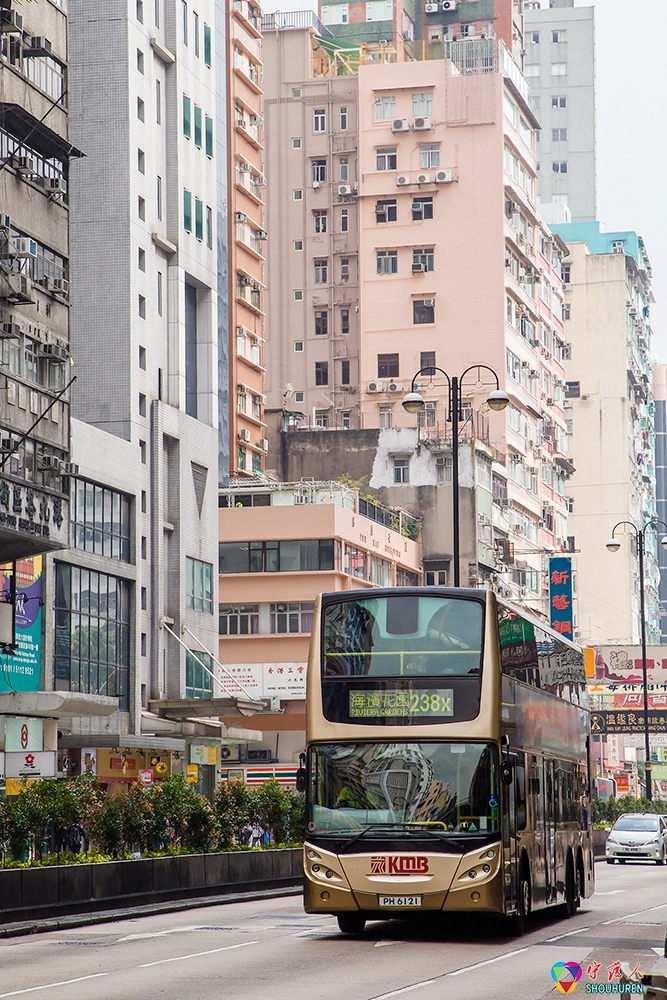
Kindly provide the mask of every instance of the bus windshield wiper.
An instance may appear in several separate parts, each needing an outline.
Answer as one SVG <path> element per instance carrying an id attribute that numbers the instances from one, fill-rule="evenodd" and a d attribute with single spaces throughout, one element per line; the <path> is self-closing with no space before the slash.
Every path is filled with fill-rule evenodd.
<path id="1" fill-rule="evenodd" d="M 395 830 L 403 830 L 404 828 L 402 824 L 394 823 L 373 823 L 375 824 L 370 824 L 343 844 L 341 848 L 341 852 L 345 851 L 356 843 L 360 839 L 364 837 L 369 832 L 378 830 L 382 831 Z"/>
<path id="2" fill-rule="evenodd" d="M 436 837 L 440 842 L 448 842 L 447 835 L 453 833 L 445 829 L 435 830 L 430 828 L 431 824 L 410 823 L 404 824 L 398 823 L 382 823 L 370 824 L 343 844 L 340 850 L 343 853 L 369 832 L 378 831 L 382 832 L 395 831 L 401 834 L 407 834 L 420 836 L 424 834 L 428 836 Z M 460 846 L 457 842 L 454 846 L 461 850 Z"/>

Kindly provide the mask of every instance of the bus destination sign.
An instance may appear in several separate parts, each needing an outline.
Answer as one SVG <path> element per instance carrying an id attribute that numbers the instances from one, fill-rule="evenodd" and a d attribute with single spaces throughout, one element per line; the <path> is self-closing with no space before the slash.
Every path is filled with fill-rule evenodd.
<path id="1" fill-rule="evenodd" d="M 453 716 L 453 690 L 440 688 L 405 691 L 369 690 L 351 691 L 349 695 L 349 715 L 351 719 L 358 719 L 438 717 Z"/>

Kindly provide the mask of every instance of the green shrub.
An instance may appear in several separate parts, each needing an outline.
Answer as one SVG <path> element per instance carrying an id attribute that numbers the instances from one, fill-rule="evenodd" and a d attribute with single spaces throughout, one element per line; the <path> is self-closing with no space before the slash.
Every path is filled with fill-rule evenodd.
<path id="1" fill-rule="evenodd" d="M 231 847 L 244 826 L 250 821 L 250 798 L 248 790 L 245 784 L 237 782 L 221 782 L 216 789 L 214 804 L 219 834 L 219 842 L 222 849 Z"/>

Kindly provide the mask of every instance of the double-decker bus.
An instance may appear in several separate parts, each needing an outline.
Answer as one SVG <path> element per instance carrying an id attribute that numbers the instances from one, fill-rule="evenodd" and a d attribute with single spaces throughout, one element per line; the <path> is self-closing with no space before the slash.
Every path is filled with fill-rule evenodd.
<path id="1" fill-rule="evenodd" d="M 560 904 L 570 916 L 595 887 L 589 803 L 589 735 L 584 652 L 535 617 L 483 590 L 413 587 L 329 593 L 318 597 L 310 651 L 307 692 L 307 760 L 300 778 L 306 789 L 307 813 L 304 858 L 306 911 L 334 914 L 343 933 L 361 934 L 366 921 L 425 911 L 474 911 L 505 915 L 510 931 L 520 934 L 530 911 Z"/>

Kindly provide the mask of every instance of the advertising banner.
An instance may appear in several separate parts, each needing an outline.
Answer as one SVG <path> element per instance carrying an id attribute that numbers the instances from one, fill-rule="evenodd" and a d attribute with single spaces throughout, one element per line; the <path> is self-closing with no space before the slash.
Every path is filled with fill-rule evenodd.
<path id="1" fill-rule="evenodd" d="M 306 664 L 297 662 L 283 662 L 279 663 L 263 663 L 225 664 L 227 673 L 221 675 L 221 682 L 224 693 L 240 697 L 245 691 L 252 697 L 257 699 L 273 697 L 279 697 L 285 700 L 305 698 L 306 678 Z"/>
<path id="2" fill-rule="evenodd" d="M 218 761 L 218 754 L 217 747 L 205 745 L 198 745 L 190 744 L 190 763 L 194 764 L 211 765 L 217 765 Z"/>
<path id="3" fill-rule="evenodd" d="M 44 744 L 44 720 L 39 718 L 5 717 L 5 751 L 24 753 L 27 752 L 42 751 Z"/>
<path id="4" fill-rule="evenodd" d="M 553 629 L 569 639 L 573 638 L 572 576 L 572 560 L 568 557 L 552 557 L 549 561 L 549 580 L 550 622 Z"/>
<path id="5" fill-rule="evenodd" d="M 8 751 L 5 755 L 5 769 L 7 778 L 20 778 L 24 777 L 31 778 L 54 777 L 56 773 L 56 751 L 41 751 L 43 752 L 13 753 Z"/>
<path id="6" fill-rule="evenodd" d="M 643 679 L 641 646 L 602 646 L 596 648 L 595 667 L 595 679 L 592 684 L 603 686 L 608 691 L 626 692 L 631 693 L 643 690 Z M 647 678 L 649 691 L 658 694 L 667 692 L 667 647 L 654 645 L 647 647 Z"/>
<path id="7" fill-rule="evenodd" d="M 0 692 L 30 692 L 40 690 L 42 665 L 42 632 L 43 562 L 42 555 L 16 561 L 16 634 L 17 650 L 12 654 L 0 655 Z M 0 583 L 3 599 L 7 600 L 10 590 L 11 564 L 0 568 Z"/>
<path id="8" fill-rule="evenodd" d="M 592 712 L 590 716 L 590 726 L 592 734 L 621 733 L 636 734 L 645 732 L 644 712 L 611 712 Z M 649 711 L 648 717 L 650 733 L 667 733 L 667 713 L 661 713 Z"/>

